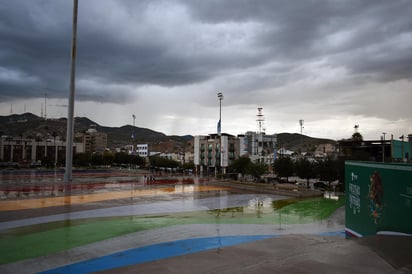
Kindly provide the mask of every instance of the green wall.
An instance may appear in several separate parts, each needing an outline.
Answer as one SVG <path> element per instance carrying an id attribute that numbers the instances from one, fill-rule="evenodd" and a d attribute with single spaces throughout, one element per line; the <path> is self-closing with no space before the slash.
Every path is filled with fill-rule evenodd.
<path id="1" fill-rule="evenodd" d="M 412 157 L 412 143 L 408 142 L 404 142 L 396 140 L 392 140 L 392 157 L 395 159 L 401 160 L 402 159 L 411 159 Z"/>
<path id="2" fill-rule="evenodd" d="M 346 216 L 346 234 L 349 236 L 355 236 L 359 237 L 378 234 L 408 234 L 412 236 L 412 165 L 404 164 L 384 164 L 372 162 L 357 162 L 347 161 L 345 165 Z"/>

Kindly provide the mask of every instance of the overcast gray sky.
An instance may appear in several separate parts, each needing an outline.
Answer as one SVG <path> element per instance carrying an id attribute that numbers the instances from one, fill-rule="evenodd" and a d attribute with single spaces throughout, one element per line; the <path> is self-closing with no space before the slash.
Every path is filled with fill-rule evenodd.
<path id="1" fill-rule="evenodd" d="M 167 0 L 163 1 L 91 0 L 79 0 L 78 22 L 75 115 L 87 117 L 104 126 L 121 126 L 133 123 L 132 114 L 136 115 L 136 126 L 149 128 L 166 134 L 191 135 L 215 133 L 219 114 L 218 92 L 223 92 L 222 111 L 222 131 L 234 135 L 257 130 L 257 107 L 263 107 L 264 125 L 267 134 L 300 131 L 299 120 L 304 119 L 303 134 L 334 139 L 349 138 L 356 123 L 365 139 L 379 139 L 383 131 L 398 137 L 412 132 L 412 0 L 372 0 L 368 1 L 342 0 L 289 1 L 261 0 Z M 47 95 L 47 118 L 66 117 L 69 88 L 70 50 L 72 24 L 72 0 L 16 0 L 2 2 L 0 6 L 0 114 L 31 112 L 40 116 Z"/>

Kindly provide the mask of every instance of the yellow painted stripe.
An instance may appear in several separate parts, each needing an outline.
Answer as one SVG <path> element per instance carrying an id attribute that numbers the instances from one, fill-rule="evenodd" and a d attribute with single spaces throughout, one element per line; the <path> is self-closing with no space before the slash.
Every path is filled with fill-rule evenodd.
<path id="1" fill-rule="evenodd" d="M 102 193 L 86 194 L 58 197 L 45 197 L 32 199 L 10 200 L 0 201 L 0 211 L 6 211 L 43 208 L 49 207 L 71 205 L 119 199 L 138 197 L 143 196 L 152 196 L 163 195 L 173 193 L 189 193 L 211 191 L 227 190 L 230 189 L 226 187 L 208 186 L 195 186 L 191 185 L 181 186 L 170 187 L 149 189 L 139 189 L 126 191 L 106 192 Z"/>

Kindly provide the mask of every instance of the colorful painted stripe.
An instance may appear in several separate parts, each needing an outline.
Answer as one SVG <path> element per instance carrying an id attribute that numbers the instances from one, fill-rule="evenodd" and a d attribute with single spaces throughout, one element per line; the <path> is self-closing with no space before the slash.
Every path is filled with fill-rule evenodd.
<path id="1" fill-rule="evenodd" d="M 226 236 L 188 239 L 152 245 L 123 251 L 109 255 L 77 263 L 72 264 L 42 272 L 40 273 L 78 273 L 88 273 L 112 269 L 131 265 L 144 263 L 152 261 L 204 251 L 212 249 L 216 249 L 259 240 L 276 237 L 276 235 L 254 235 L 250 236 Z"/>
<path id="2" fill-rule="evenodd" d="M 88 273 L 124 267 L 177 256 L 185 255 L 213 249 L 217 249 L 260 240 L 283 236 L 280 234 L 275 234 L 271 235 L 259 235 L 237 236 L 229 236 L 211 237 L 188 239 L 151 245 L 127 250 L 101 257 L 72 264 L 57 268 L 48 270 L 40 273 L 48 274 L 61 273 L 61 274 L 70 273 Z M 332 236 L 345 237 L 345 230 L 317 233 L 313 235 L 322 236 Z"/>

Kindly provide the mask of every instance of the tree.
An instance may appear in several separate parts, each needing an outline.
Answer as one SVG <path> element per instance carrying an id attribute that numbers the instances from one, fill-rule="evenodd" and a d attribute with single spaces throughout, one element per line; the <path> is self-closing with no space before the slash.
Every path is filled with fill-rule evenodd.
<path id="1" fill-rule="evenodd" d="M 289 177 L 293 175 L 294 167 L 292 160 L 288 157 L 280 157 L 282 158 L 278 158 L 274 163 L 274 169 L 276 173 L 277 173 L 279 177 L 286 177 L 287 182 Z"/>
<path id="2" fill-rule="evenodd" d="M 103 165 L 103 157 L 101 153 L 93 153 L 91 157 L 91 161 L 93 165 L 95 165 L 99 166 Z"/>
<path id="3" fill-rule="evenodd" d="M 310 179 L 315 177 L 315 173 L 314 166 L 310 161 L 304 158 L 299 160 L 295 163 L 295 170 L 298 177 L 299 175 L 299 178 L 306 179 L 307 181 L 307 188 L 309 188 L 309 181 Z"/>
<path id="4" fill-rule="evenodd" d="M 150 163 L 152 167 L 158 167 L 175 168 L 177 167 L 181 164 L 178 162 L 164 157 L 156 156 L 151 156 L 150 158 L 149 156 Z"/>
<path id="5" fill-rule="evenodd" d="M 136 166 L 142 167 L 146 167 L 145 166 L 146 163 L 144 158 L 139 156 L 140 155 L 131 155 L 131 158 L 130 163 Z"/>
<path id="6" fill-rule="evenodd" d="M 251 174 L 254 178 L 259 179 L 261 176 L 262 175 L 266 173 L 268 169 L 267 165 L 260 163 L 255 164 L 251 162 L 248 166 L 247 169 L 247 174 Z"/>
<path id="7" fill-rule="evenodd" d="M 89 166 L 91 162 L 91 154 L 89 153 L 76 153 L 73 158 L 73 161 L 76 166 Z"/>
<path id="8" fill-rule="evenodd" d="M 355 132 L 354 134 L 353 132 L 352 139 L 354 141 L 363 141 L 363 137 L 359 132 Z"/>
<path id="9" fill-rule="evenodd" d="M 330 183 L 338 179 L 338 174 L 337 161 L 334 161 L 329 158 L 328 158 L 323 161 L 319 162 L 317 166 L 317 172 L 319 176 L 320 180 L 329 182 L 328 183 L 330 188 Z"/>
<path id="10" fill-rule="evenodd" d="M 187 162 L 189 163 L 184 163 L 182 166 L 183 169 L 186 170 L 194 170 L 195 168 L 194 162 Z"/>
<path id="11" fill-rule="evenodd" d="M 128 157 L 129 155 L 125 152 L 117 152 L 119 153 L 115 153 L 114 157 L 114 161 L 115 163 L 120 165 L 123 164 L 129 164 L 129 157 Z"/>
<path id="12" fill-rule="evenodd" d="M 115 158 L 113 154 L 109 151 L 104 151 L 102 155 L 102 161 L 103 165 L 112 165 L 114 161 L 114 157 Z"/>
<path id="13" fill-rule="evenodd" d="M 248 173 L 248 169 L 249 167 L 252 163 L 249 157 L 245 156 L 242 156 L 235 160 L 231 166 L 231 169 L 236 172 L 239 173 L 241 173 L 242 177 L 246 174 Z"/>

